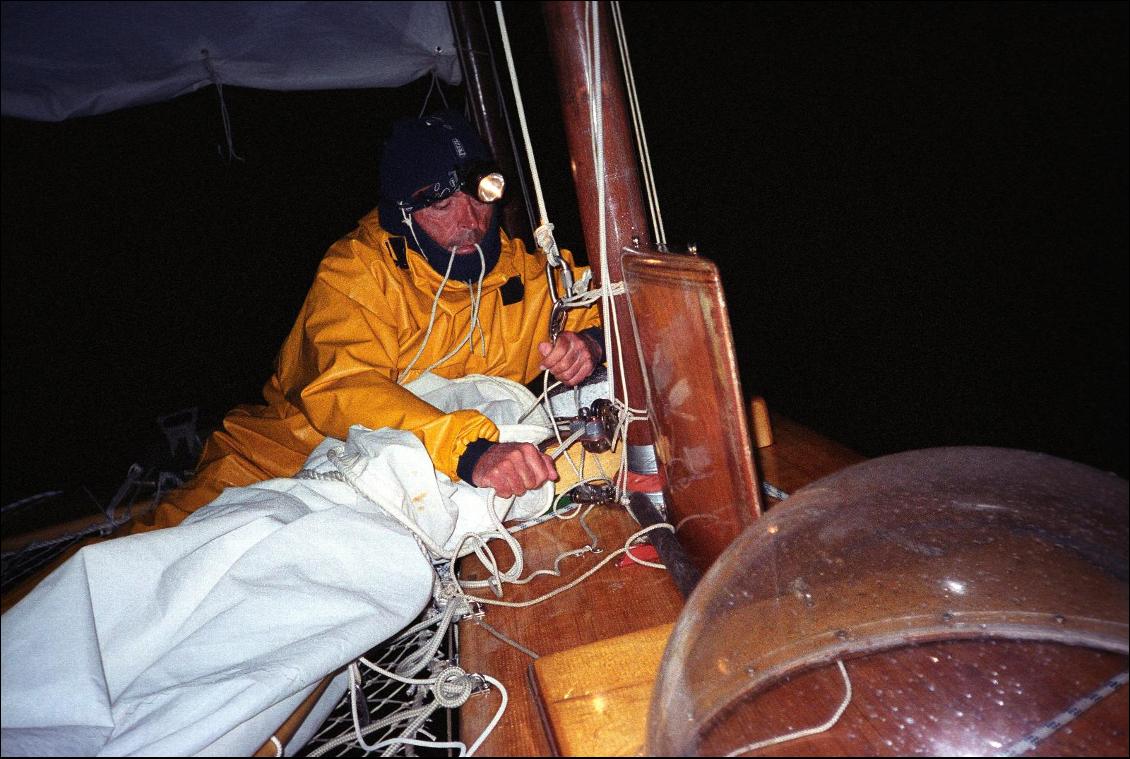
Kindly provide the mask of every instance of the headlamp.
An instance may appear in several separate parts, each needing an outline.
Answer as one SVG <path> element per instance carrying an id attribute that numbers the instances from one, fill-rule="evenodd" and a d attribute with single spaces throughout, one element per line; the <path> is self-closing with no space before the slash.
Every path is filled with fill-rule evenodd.
<path id="1" fill-rule="evenodd" d="M 505 188 L 505 180 L 497 166 L 491 163 L 478 162 L 457 167 L 451 171 L 447 181 L 433 183 L 414 192 L 409 200 L 399 202 L 399 206 L 407 212 L 411 213 L 430 206 L 460 191 L 464 192 L 485 203 L 494 203 L 503 196 Z"/>

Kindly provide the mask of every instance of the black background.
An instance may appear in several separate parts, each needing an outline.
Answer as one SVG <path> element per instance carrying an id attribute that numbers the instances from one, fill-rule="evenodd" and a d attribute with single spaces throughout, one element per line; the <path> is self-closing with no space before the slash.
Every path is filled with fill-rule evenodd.
<path id="1" fill-rule="evenodd" d="M 939 445 L 985 444 L 1044 451 L 1127 475 L 1127 4 L 805 4 L 627 3 L 624 12 L 670 242 L 694 242 L 723 272 L 745 392 L 764 395 L 772 407 L 868 455 Z M 391 119 L 421 110 L 428 82 L 393 90 L 280 94 L 225 87 L 239 160 L 226 161 L 217 92 L 210 87 L 172 102 L 60 123 L 3 122 L 3 502 L 53 487 L 86 484 L 104 500 L 132 463 L 164 444 L 153 419 L 182 407 L 199 406 L 212 423 L 235 403 L 255 401 L 325 249 L 376 203 L 377 155 Z M 582 247 L 541 23 L 533 3 L 509 6 L 525 97 L 559 241 L 575 249 Z"/>

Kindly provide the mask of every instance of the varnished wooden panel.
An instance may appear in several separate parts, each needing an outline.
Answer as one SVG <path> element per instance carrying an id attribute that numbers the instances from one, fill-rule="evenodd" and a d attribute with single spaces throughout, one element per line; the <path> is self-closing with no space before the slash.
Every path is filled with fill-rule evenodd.
<path id="1" fill-rule="evenodd" d="M 691 559 L 704 573 L 740 532 L 762 512 L 762 501 L 754 466 L 751 442 L 722 285 L 716 265 L 706 259 L 689 256 L 625 253 L 623 259 L 624 277 L 639 357 L 646 380 L 648 413 L 655 436 L 656 452 L 666 478 L 665 494 L 670 522 L 685 525 L 679 539 Z"/>

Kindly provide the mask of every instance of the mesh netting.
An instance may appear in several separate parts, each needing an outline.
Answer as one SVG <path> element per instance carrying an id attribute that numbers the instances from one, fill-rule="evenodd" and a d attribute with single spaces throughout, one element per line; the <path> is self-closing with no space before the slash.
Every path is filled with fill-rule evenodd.
<path id="1" fill-rule="evenodd" d="M 437 705 L 432 690 L 426 686 L 401 683 L 362 666 L 361 689 L 364 695 L 364 705 L 358 699 L 359 725 L 366 742 L 371 746 L 387 740 L 406 738 L 432 742 L 457 741 L 458 711 Z M 365 659 L 387 670 L 398 672 L 403 664 L 434 648 L 436 652 L 416 677 L 430 677 L 457 663 L 457 626 L 444 624 L 444 616 L 433 607 L 425 612 L 420 621 L 367 653 Z M 404 743 L 387 746 L 377 751 L 367 751 L 357 742 L 350 693 L 348 689 L 328 717 L 307 744 L 298 751 L 298 756 L 448 756 L 457 754 L 458 750 L 416 746 Z"/>

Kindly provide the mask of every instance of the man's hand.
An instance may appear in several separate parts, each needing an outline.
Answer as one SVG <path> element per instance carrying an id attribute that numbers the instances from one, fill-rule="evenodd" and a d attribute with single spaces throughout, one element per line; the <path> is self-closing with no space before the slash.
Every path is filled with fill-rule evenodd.
<path id="1" fill-rule="evenodd" d="M 531 443 L 496 443 L 486 450 L 474 467 L 472 475 L 472 484 L 478 487 L 493 487 L 498 495 L 504 498 L 521 495 L 528 491 L 539 487 L 548 481 L 556 481 L 558 476 L 553 460 Z"/>
<path id="2" fill-rule="evenodd" d="M 565 331 L 560 334 L 554 343 L 544 342 L 539 343 L 538 350 L 542 357 L 541 368 L 549 370 L 555 378 L 567 386 L 572 387 L 587 379 L 596 366 L 596 358 L 603 350 L 592 337 L 573 332 Z"/>

